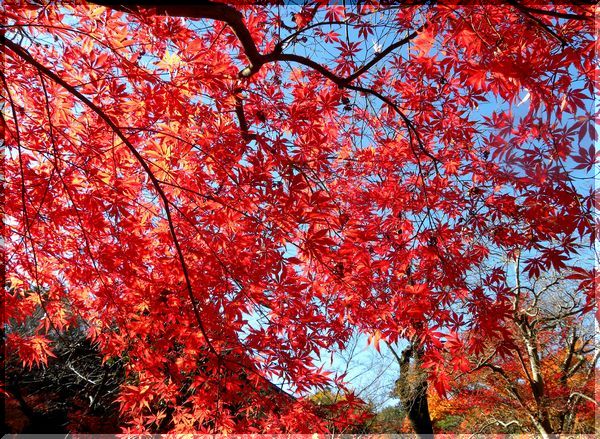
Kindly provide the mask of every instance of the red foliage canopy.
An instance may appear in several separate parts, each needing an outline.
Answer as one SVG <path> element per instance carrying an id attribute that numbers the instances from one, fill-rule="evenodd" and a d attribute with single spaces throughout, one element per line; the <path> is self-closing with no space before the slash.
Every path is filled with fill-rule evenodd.
<path id="1" fill-rule="evenodd" d="M 511 290 L 492 287 L 497 272 L 486 273 L 485 283 L 476 287 L 468 279 L 499 250 L 524 254 L 530 277 L 546 269 L 565 269 L 579 239 L 593 241 L 592 193 L 583 193 L 574 173 L 592 170 L 596 155 L 589 139 L 595 139 L 592 105 L 595 43 L 592 33 L 593 7 L 557 5 L 541 8 L 520 1 L 462 6 L 361 3 L 343 8 L 320 2 L 299 7 L 172 4 L 149 10 L 153 2 L 128 2 L 130 10 L 113 2 L 96 5 L 7 1 L 5 7 L 3 94 L 6 99 L 5 210 L 7 291 L 4 298 L 6 322 L 23 322 L 41 305 L 46 315 L 31 337 L 8 332 L 6 345 L 27 365 L 45 363 L 52 354 L 47 333 L 82 324 L 106 357 L 126 357 L 128 380 L 119 397 L 122 413 L 133 431 L 316 431 L 323 424 L 306 401 L 275 390 L 274 381 L 301 395 L 333 379 L 314 360 L 321 351 L 341 347 L 356 328 L 390 343 L 417 334 L 428 353 L 427 362 L 443 391 L 447 332 L 468 330 L 486 337 L 502 337 Z M 478 344 L 464 347 L 457 338 L 451 357 L 455 362 Z"/>

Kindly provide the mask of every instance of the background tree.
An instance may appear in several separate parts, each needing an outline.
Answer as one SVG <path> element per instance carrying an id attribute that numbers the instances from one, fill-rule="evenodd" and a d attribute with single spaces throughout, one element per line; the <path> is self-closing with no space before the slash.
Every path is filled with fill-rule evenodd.
<path id="1" fill-rule="evenodd" d="M 344 347 L 354 331 L 369 335 L 374 345 L 416 338 L 432 386 L 445 395 L 453 368 L 470 370 L 469 353 L 496 339 L 508 344 L 517 328 L 507 327 L 514 291 L 471 284 L 472 274 L 485 269 L 492 282 L 498 268 L 489 264 L 495 250 L 523 253 L 526 270 L 533 279 L 549 268 L 566 271 L 578 242 L 594 242 L 593 189 L 579 178 L 589 177 L 596 160 L 593 91 L 595 41 L 592 26 L 595 6 L 559 4 L 541 7 L 525 2 L 461 5 L 360 3 L 347 6 L 311 3 L 290 7 L 216 3 L 100 2 L 104 5 L 14 2 L 5 3 L 3 94 L 7 103 L 5 184 L 6 270 L 11 289 L 5 293 L 6 319 L 24 318 L 42 304 L 46 314 L 29 337 L 13 333 L 5 345 L 26 366 L 46 364 L 53 353 L 46 322 L 62 331 L 87 321 L 87 335 L 104 357 L 127 356 L 126 380 L 119 393 L 121 417 L 133 433 L 158 431 L 157 418 L 169 412 L 169 432 L 322 431 L 326 426 L 306 397 L 337 378 L 323 368 L 318 355 Z M 465 350 L 458 334 L 478 334 Z M 47 293 L 37 304 L 27 291 L 44 289 Z"/>
<path id="2" fill-rule="evenodd" d="M 513 312 L 505 322 L 511 338 L 488 339 L 483 347 L 477 342 L 469 349 L 470 342 L 479 338 L 479 334 L 462 334 L 448 339 L 449 350 L 467 347 L 471 369 L 458 373 L 446 398 L 433 391 L 427 392 L 427 373 L 417 361 L 410 362 L 412 351 L 410 345 L 399 355 L 394 352 L 399 363 L 400 377 L 397 381 L 395 391 L 404 407 L 414 407 L 413 428 L 417 433 L 425 429 L 418 422 L 425 416 L 433 425 L 436 432 L 519 433 L 537 431 L 543 438 L 553 434 L 579 434 L 597 431 L 595 414 L 598 403 L 594 395 L 595 376 L 598 371 L 598 351 L 593 317 L 589 311 L 595 308 L 593 271 L 580 268 L 567 273 L 547 272 L 532 280 L 522 274 L 522 267 L 519 258 L 507 262 L 515 270 L 509 282 L 514 295 L 512 302 Z"/>
<path id="3" fill-rule="evenodd" d="M 316 410 L 319 417 L 328 420 L 327 431 L 336 434 L 358 434 L 370 432 L 370 426 L 375 415 L 372 408 L 366 402 L 356 398 L 351 392 L 346 394 L 330 389 L 326 389 L 318 392 L 310 397 L 311 402 L 318 408 Z"/>
<path id="4" fill-rule="evenodd" d="M 27 352 L 35 345 L 35 330 L 46 314 L 39 304 L 33 313 L 20 321 L 11 319 L 5 327 L 2 335 L 3 341 L 16 337 L 29 341 L 18 346 L 16 352 L 7 351 L 2 359 L 4 374 L 4 420 L 3 431 L 26 433 L 54 433 L 74 431 L 83 432 L 112 433 L 119 427 L 119 413 L 116 399 L 124 379 L 123 358 L 104 358 L 94 344 L 87 338 L 83 323 L 62 331 L 50 327 L 46 340 L 52 343 L 53 349 L 47 366 L 39 364 L 39 352 Z M 30 291 L 29 297 L 43 297 L 45 293 Z M 25 358 L 28 364 L 22 365 Z M 49 325 L 47 320 L 41 324 Z"/>
<path id="5" fill-rule="evenodd" d="M 517 426 L 522 431 L 530 431 L 535 428 L 543 437 L 558 433 L 578 433 L 594 431 L 594 414 L 597 403 L 594 394 L 594 378 L 597 371 L 598 351 L 595 338 L 594 319 L 588 311 L 595 309 L 596 305 L 594 294 L 594 272 L 581 268 L 569 273 L 549 272 L 531 282 L 522 278 L 520 259 L 518 254 L 513 264 L 515 269 L 512 305 L 512 313 L 506 323 L 511 335 L 509 340 L 490 342 L 478 353 L 473 361 L 474 368 L 468 372 L 464 385 L 471 388 L 465 393 L 476 393 L 482 402 L 481 410 L 494 412 L 492 425 L 505 427 L 509 425 Z M 503 407 L 507 411 L 501 412 L 497 407 Z"/>

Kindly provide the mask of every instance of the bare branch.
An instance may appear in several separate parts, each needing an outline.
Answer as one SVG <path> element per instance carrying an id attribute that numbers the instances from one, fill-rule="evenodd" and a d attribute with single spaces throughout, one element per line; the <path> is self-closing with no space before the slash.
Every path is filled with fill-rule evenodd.
<path id="1" fill-rule="evenodd" d="M 376 55 L 372 59 L 346 78 L 345 81 L 346 83 L 350 83 L 359 77 L 363 74 L 374 65 L 394 50 L 406 44 L 416 37 L 425 28 L 425 24 L 404 38 L 392 44 L 385 49 L 380 52 Z"/>
<path id="2" fill-rule="evenodd" d="M 598 405 L 598 402 L 592 398 L 586 395 L 579 392 L 573 392 L 572 394 L 571 392 L 570 398 L 575 396 L 576 397 L 582 398 L 587 400 L 595 404 L 596 405 Z"/>

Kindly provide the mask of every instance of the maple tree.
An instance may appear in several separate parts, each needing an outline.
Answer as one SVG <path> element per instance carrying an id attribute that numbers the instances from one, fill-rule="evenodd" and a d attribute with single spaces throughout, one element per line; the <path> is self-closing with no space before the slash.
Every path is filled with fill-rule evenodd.
<path id="1" fill-rule="evenodd" d="M 55 355 L 52 339 L 73 327 L 84 331 L 106 361 L 121 357 L 126 378 L 117 395 L 125 432 L 325 432 L 330 424 L 306 395 L 344 377 L 331 374 L 316 359 L 322 352 L 343 347 L 356 330 L 368 334 L 373 345 L 413 339 L 428 378 L 440 395 L 447 393 L 452 370 L 469 371 L 474 357 L 496 342 L 506 349 L 518 328 L 507 326 L 520 290 L 506 287 L 505 261 L 493 257 L 498 252 L 523 261 L 523 274 L 533 281 L 547 271 L 573 272 L 591 286 L 594 271 L 573 267 L 572 256 L 594 242 L 594 189 L 588 184 L 595 165 L 594 53 L 593 6 L 583 4 L 538 6 L 526 0 L 466 5 L 361 3 L 345 6 L 317 2 L 291 7 L 208 2 L 196 4 L 151 2 L 39 3 L 10 0 L 4 6 L 2 90 L 6 102 L 4 192 L 6 289 L 3 297 L 6 347 L 26 369 L 51 364 Z M 592 288 L 584 289 L 581 315 L 589 315 L 596 305 Z M 41 311 L 43 316 L 27 334 L 12 329 Z M 351 416 L 357 412 L 349 392 L 343 405 Z"/>

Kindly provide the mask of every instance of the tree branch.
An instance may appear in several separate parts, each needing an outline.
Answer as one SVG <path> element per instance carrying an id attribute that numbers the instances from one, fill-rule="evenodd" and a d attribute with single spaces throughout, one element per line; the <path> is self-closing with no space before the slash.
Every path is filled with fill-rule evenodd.
<path id="1" fill-rule="evenodd" d="M 385 341 L 385 343 L 388 347 L 397 361 L 400 366 L 402 366 L 403 362 L 403 361 L 396 351 L 389 342 Z"/>
<path id="2" fill-rule="evenodd" d="M 521 405 L 521 406 L 527 410 L 529 414 L 533 413 L 529 406 L 526 403 L 523 398 L 518 391 L 514 383 L 510 379 L 504 370 L 500 367 L 490 363 L 485 363 L 480 366 L 482 367 L 486 367 L 490 369 L 495 373 L 501 376 L 507 384 L 508 388 L 513 395 Z"/>
<path id="3" fill-rule="evenodd" d="M 187 266 L 172 220 L 169 201 L 159 182 L 145 160 L 119 128 L 106 113 L 80 92 L 48 68 L 34 59 L 27 51 L 17 44 L 8 39 L 2 34 L 0 37 L 0 42 L 5 46 L 9 48 L 18 56 L 71 93 L 98 115 L 115 133 L 127 147 L 140 164 L 150 179 L 163 204 L 164 209 L 171 234 L 182 269 L 189 297 L 191 301 L 194 314 L 201 332 L 205 340 L 210 351 L 220 358 L 220 356 L 212 344 L 209 338 L 200 314 L 199 306 L 194 294 Z"/>
<path id="4" fill-rule="evenodd" d="M 359 77 L 363 74 L 374 65 L 394 50 L 406 44 L 416 37 L 425 27 L 424 24 L 404 38 L 392 44 L 382 51 L 375 56 L 369 62 L 365 64 L 345 79 L 345 83 L 350 83 Z"/>
<path id="5" fill-rule="evenodd" d="M 177 1 L 167 4 L 157 1 L 141 0 L 143 1 L 130 2 L 131 6 L 124 6 L 119 1 L 94 0 L 93 3 L 125 12 L 136 12 L 140 9 L 152 9 L 156 14 L 183 17 L 195 19 L 211 19 L 224 22 L 230 27 L 238 38 L 251 64 L 240 72 L 240 77 L 247 78 L 257 73 L 264 64 L 283 61 L 294 62 L 313 69 L 340 87 L 362 92 L 376 97 L 387 105 L 401 117 L 407 127 L 410 137 L 415 136 L 419 149 L 436 164 L 440 161 L 426 149 L 416 129 L 410 120 L 391 99 L 374 90 L 359 86 L 349 85 L 353 80 L 359 77 L 388 54 L 416 37 L 425 25 L 413 32 L 403 39 L 389 46 L 379 54 L 352 74 L 345 78 L 339 76 L 332 72 L 324 66 L 309 58 L 301 55 L 281 53 L 281 47 L 266 55 L 260 54 L 248 29 L 244 24 L 242 14 L 231 6 L 216 2 L 206 1 L 191 5 Z M 246 121 L 241 107 L 237 104 L 236 111 L 243 133 L 245 128 L 241 125 Z"/>
<path id="6" fill-rule="evenodd" d="M 517 9 L 525 16 L 534 22 L 543 30 L 550 35 L 556 39 L 564 46 L 568 44 L 566 40 L 558 34 L 539 18 L 531 14 L 529 8 L 525 7 L 515 0 L 508 0 L 508 3 Z"/>
<path id="7" fill-rule="evenodd" d="M 562 13 L 560 12 L 549 10 L 541 9 L 529 6 L 519 5 L 521 9 L 529 12 L 541 15 L 545 15 L 559 18 L 568 19 L 588 21 L 592 21 L 593 17 L 581 14 Z M 515 1 L 508 2 L 512 4 L 518 3 Z"/>
<path id="8" fill-rule="evenodd" d="M 596 405 L 598 405 L 598 402 L 592 398 L 586 395 L 579 392 L 572 392 L 569 399 L 574 396 L 582 398 L 587 400 L 591 402 Z"/>
<path id="9" fill-rule="evenodd" d="M 144 0 L 132 2 L 127 2 L 104 0 L 94 0 L 93 3 L 124 12 L 137 12 L 141 9 L 152 9 L 156 15 L 183 17 L 194 19 L 210 19 L 226 23 L 232 30 L 240 42 L 250 64 L 247 68 L 242 71 L 242 76 L 250 76 L 258 71 L 264 63 L 264 56 L 259 51 L 248 29 L 244 23 L 242 13 L 233 7 L 222 3 L 203 0 L 195 2 L 176 1 L 165 2 L 153 0 Z"/>

